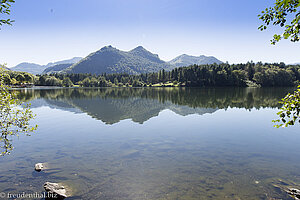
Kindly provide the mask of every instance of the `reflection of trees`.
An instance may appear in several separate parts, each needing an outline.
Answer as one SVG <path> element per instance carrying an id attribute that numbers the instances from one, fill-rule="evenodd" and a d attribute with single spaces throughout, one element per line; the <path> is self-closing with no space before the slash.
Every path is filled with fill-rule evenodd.
<path id="1" fill-rule="evenodd" d="M 18 98 L 25 101 L 29 101 L 38 98 L 57 100 L 88 99 L 94 98 L 109 99 L 126 99 L 135 97 L 136 98 L 150 99 L 157 100 L 162 103 L 169 101 L 170 102 L 177 105 L 185 105 L 194 108 L 220 108 L 222 109 L 231 107 L 244 108 L 248 109 L 266 107 L 278 108 L 281 106 L 278 102 L 287 92 L 293 89 L 281 88 L 200 88 L 125 88 L 74 88 L 72 89 L 52 89 L 30 90 L 25 90 L 13 91 L 18 94 Z"/>
<path id="2" fill-rule="evenodd" d="M 225 109 L 231 107 L 244 108 L 248 109 L 266 107 L 278 108 L 281 105 L 277 103 L 287 92 L 288 88 L 75 88 L 71 89 L 63 88 L 58 89 L 22 90 L 14 91 L 22 101 L 30 101 L 36 99 L 40 99 L 37 101 L 43 101 L 46 105 L 60 109 L 75 112 L 79 110 L 86 113 L 91 116 L 108 124 L 113 124 L 125 119 L 131 119 L 135 122 L 142 123 L 153 117 L 158 115 L 161 110 L 169 109 L 180 115 L 213 113 L 218 109 Z M 40 106 L 40 105 L 32 105 L 33 107 Z"/>
<path id="3" fill-rule="evenodd" d="M 41 99 L 47 105 L 64 110 L 68 110 L 74 112 L 73 108 L 81 110 L 91 116 L 108 124 L 112 124 L 124 119 L 131 119 L 135 122 L 142 123 L 153 117 L 158 115 L 161 110 L 169 109 L 180 115 L 184 115 L 196 113 L 201 115 L 207 113 L 211 113 L 219 109 L 225 109 L 231 107 L 244 108 L 249 109 L 254 108 L 269 107 L 276 108 L 280 107 L 279 100 L 286 94 L 289 89 L 285 88 L 74 88 L 70 89 L 64 88 L 54 89 L 16 90 L 14 91 L 22 101 L 30 101 L 36 99 Z"/>
<path id="4" fill-rule="evenodd" d="M 135 122 L 142 123 L 153 117 L 158 115 L 161 110 L 169 109 L 180 115 L 195 114 L 203 115 L 202 114 L 215 112 L 218 109 L 225 109 L 231 107 L 244 108 L 248 109 L 266 107 L 278 108 L 281 105 L 277 102 L 287 93 L 288 89 L 284 88 L 73 88 L 71 89 L 63 88 L 57 89 L 39 89 L 20 90 L 14 91 L 22 101 L 30 101 L 36 99 L 42 100 L 47 105 L 64 110 L 68 110 L 74 112 L 73 108 L 86 113 L 91 116 L 108 124 L 116 123 L 124 119 L 131 119 Z"/>

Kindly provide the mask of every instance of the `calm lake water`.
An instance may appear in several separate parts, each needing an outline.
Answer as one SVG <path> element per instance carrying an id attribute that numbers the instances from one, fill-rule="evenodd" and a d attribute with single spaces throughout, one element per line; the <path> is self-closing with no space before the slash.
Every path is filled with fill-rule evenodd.
<path id="1" fill-rule="evenodd" d="M 44 192 L 43 185 L 46 181 L 63 183 L 72 189 L 73 199 L 194 199 L 291 199 L 280 188 L 288 185 L 300 187 L 300 125 L 287 128 L 274 129 L 272 120 L 277 118 L 276 113 L 281 105 L 277 102 L 294 88 L 200 88 L 162 88 L 134 89 L 124 88 L 90 89 L 76 88 L 74 89 L 35 89 L 17 90 L 19 98 L 30 103 L 33 111 L 37 116 L 33 123 L 39 125 L 38 130 L 29 137 L 23 136 L 12 138 L 14 149 L 11 154 L 0 158 L 0 192 L 21 193 Z M 40 172 L 34 172 L 34 165 L 39 162 L 46 162 L 50 169 Z"/>

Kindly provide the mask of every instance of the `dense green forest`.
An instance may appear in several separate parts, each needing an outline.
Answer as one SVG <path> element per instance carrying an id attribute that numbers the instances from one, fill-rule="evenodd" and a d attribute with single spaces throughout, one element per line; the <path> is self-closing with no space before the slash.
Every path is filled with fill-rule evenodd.
<path id="1" fill-rule="evenodd" d="M 33 84 L 41 86 L 56 86 L 71 87 L 75 85 L 86 87 L 139 87 L 160 86 L 164 87 L 181 86 L 193 87 L 206 86 L 237 86 L 241 87 L 252 86 L 260 86 L 264 87 L 269 86 L 294 86 L 300 83 L 300 65 L 286 65 L 283 63 L 278 63 L 268 64 L 247 62 L 246 64 L 234 64 L 230 65 L 225 63 L 220 64 L 200 65 L 194 65 L 187 67 L 176 68 L 171 71 L 162 70 L 155 73 L 149 73 L 137 75 L 121 74 L 104 74 L 100 75 L 84 74 L 70 74 L 56 73 L 48 75 L 47 74 L 35 76 L 25 72 L 16 72 L 8 70 L 3 71 L 4 75 L 4 82 L 8 85 Z"/>
<path id="2" fill-rule="evenodd" d="M 20 72 L 8 70 L 2 67 L 0 68 L 1 72 L 4 83 L 4 84 L 9 85 L 15 85 L 30 84 L 34 84 L 34 83 L 37 79 L 37 77 L 36 76 L 26 72 Z"/>
<path id="3" fill-rule="evenodd" d="M 249 62 L 245 64 L 233 64 L 231 65 L 226 63 L 205 65 L 194 65 L 187 67 L 176 68 L 171 71 L 162 70 L 155 73 L 149 73 L 137 75 L 121 74 L 105 74 L 100 75 L 84 74 L 65 74 L 59 73 L 48 75 L 39 75 L 35 82 L 36 85 L 47 86 L 59 86 L 72 87 L 73 85 L 77 85 L 87 87 L 135 87 L 158 86 L 186 86 L 190 87 L 209 86 L 237 86 L 241 87 L 252 86 L 272 86 L 294 86 L 300 83 L 300 65 L 286 65 L 283 63 L 275 63 L 271 64 L 267 63 L 257 63 Z"/>

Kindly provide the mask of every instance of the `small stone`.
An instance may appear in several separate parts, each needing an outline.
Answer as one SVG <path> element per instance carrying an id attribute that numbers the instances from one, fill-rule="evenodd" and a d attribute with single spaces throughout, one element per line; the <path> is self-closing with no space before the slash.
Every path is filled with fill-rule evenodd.
<path id="1" fill-rule="evenodd" d="M 35 170 L 39 172 L 43 170 L 44 168 L 44 164 L 42 163 L 39 163 L 35 164 Z"/>
<path id="2" fill-rule="evenodd" d="M 44 188 L 46 192 L 52 196 L 53 196 L 53 198 L 63 199 L 67 197 L 68 197 L 67 192 L 67 191 L 63 185 L 59 183 L 55 183 L 47 182 L 44 184 Z"/>

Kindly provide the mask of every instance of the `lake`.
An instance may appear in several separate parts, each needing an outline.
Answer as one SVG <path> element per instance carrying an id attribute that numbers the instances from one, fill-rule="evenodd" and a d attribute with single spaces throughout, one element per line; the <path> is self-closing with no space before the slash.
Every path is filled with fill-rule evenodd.
<path id="1" fill-rule="evenodd" d="M 21 100 L 31 104 L 32 110 L 38 117 L 31 123 L 39 125 L 38 130 L 29 136 L 12 137 L 14 149 L 11 154 L 0 158 L 0 192 L 11 193 L 27 193 L 44 192 L 43 185 L 46 181 L 63 183 L 72 189 L 72 199 L 212 199 L 291 199 L 281 188 L 288 185 L 300 187 L 300 128 L 298 124 L 288 128 L 274 128 L 272 120 L 277 118 L 276 114 L 281 105 L 277 102 L 289 92 L 294 88 L 82 88 L 60 89 L 43 88 L 15 90 Z M 41 172 L 34 171 L 34 165 L 40 162 L 48 163 L 49 169 Z"/>

